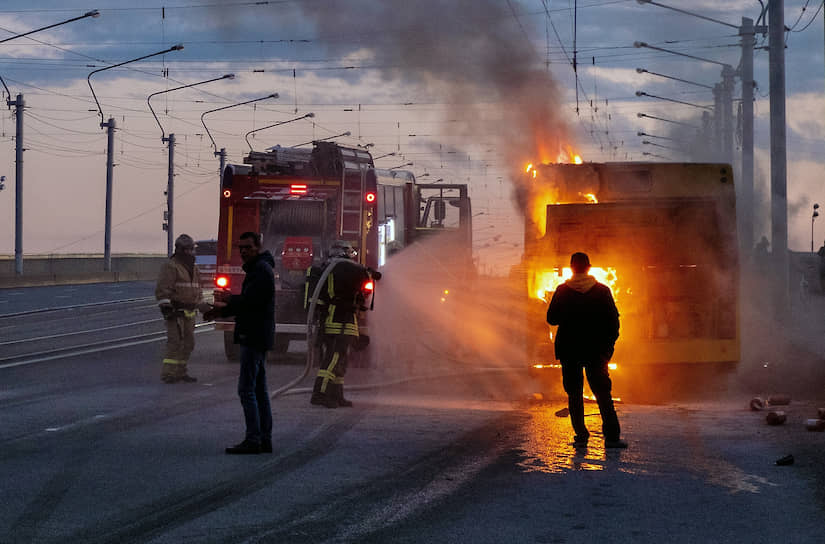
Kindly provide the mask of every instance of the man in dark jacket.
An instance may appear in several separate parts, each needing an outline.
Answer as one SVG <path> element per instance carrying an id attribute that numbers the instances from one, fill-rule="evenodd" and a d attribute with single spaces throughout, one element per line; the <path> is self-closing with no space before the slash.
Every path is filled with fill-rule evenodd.
<path id="1" fill-rule="evenodd" d="M 611 395 L 612 383 L 609 376 L 608 365 L 614 350 L 614 345 L 619 335 L 619 316 L 610 289 L 588 274 L 590 267 L 589 257 L 584 253 L 576 252 L 571 257 L 572 277 L 555 290 L 547 312 L 547 322 L 551 325 L 558 325 L 555 341 L 555 355 L 562 365 L 563 386 L 568 396 L 569 413 L 575 434 L 574 441 L 575 445 L 586 445 L 589 435 L 584 418 L 583 385 L 583 369 L 586 374 L 589 385 L 597 400 L 602 419 L 602 427 L 606 448 L 627 448 L 627 443 L 620 439 L 620 426 Z"/>
<path id="2" fill-rule="evenodd" d="M 272 452 L 272 415 L 266 379 L 266 352 L 273 347 L 274 339 L 274 277 L 273 270 L 274 260 L 269 251 L 261 251 L 261 236 L 253 232 L 243 232 L 238 245 L 246 275 L 239 295 L 220 295 L 216 293 L 215 308 L 203 317 L 208 320 L 220 316 L 235 316 L 234 340 L 240 347 L 240 369 L 238 392 L 245 416 L 246 430 L 245 438 L 241 443 L 225 449 L 227 454 L 252 454 Z"/>

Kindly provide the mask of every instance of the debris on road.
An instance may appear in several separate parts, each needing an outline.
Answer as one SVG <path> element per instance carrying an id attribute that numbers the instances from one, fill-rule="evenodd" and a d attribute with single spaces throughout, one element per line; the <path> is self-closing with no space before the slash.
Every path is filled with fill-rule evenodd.
<path id="1" fill-rule="evenodd" d="M 779 466 L 786 466 L 791 465 L 794 463 L 794 459 L 793 455 L 786 455 L 776 460 L 775 464 Z"/>
<path id="2" fill-rule="evenodd" d="M 769 397 L 767 401 L 769 405 L 777 406 L 782 405 L 789 405 L 791 401 L 790 395 L 784 394 L 776 394 Z"/>
<path id="3" fill-rule="evenodd" d="M 755 397 L 750 400 L 749 406 L 751 411 L 762 411 L 765 407 L 765 401 L 759 397 Z"/>
<path id="4" fill-rule="evenodd" d="M 805 422 L 806 430 L 811 431 L 820 432 L 825 431 L 825 419 L 807 419 Z"/>
<path id="5" fill-rule="evenodd" d="M 766 417 L 766 422 L 770 425 L 781 425 L 785 423 L 787 419 L 787 416 L 784 411 L 774 410 L 768 413 Z"/>

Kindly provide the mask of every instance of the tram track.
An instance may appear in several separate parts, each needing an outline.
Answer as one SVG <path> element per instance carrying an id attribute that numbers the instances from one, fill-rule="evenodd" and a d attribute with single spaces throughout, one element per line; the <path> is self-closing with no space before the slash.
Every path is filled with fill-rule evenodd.
<path id="1" fill-rule="evenodd" d="M 101 340 L 93 342 L 37 351 L 28 351 L 15 355 L 0 357 L 0 369 L 30 364 L 98 352 L 165 340 L 166 336 L 166 331 L 154 331 L 148 333 Z M 214 322 L 197 323 L 195 333 L 207 332 L 214 329 Z M 84 334 L 84 332 L 78 332 L 77 334 Z"/>

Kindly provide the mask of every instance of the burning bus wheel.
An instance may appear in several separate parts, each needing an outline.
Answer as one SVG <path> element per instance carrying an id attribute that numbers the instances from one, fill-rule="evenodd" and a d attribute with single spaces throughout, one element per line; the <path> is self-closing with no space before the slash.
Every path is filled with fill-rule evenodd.
<path id="1" fill-rule="evenodd" d="M 237 361 L 239 358 L 239 349 L 238 345 L 234 343 L 234 335 L 233 331 L 224 331 L 224 348 L 225 354 L 227 359 L 231 361 Z"/>

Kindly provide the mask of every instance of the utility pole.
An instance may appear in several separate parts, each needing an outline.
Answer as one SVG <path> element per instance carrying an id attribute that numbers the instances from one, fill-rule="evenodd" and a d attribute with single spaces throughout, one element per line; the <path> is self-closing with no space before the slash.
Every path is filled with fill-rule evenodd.
<path id="1" fill-rule="evenodd" d="M 25 104 L 22 94 L 18 94 L 13 104 L 9 98 L 8 105 L 15 105 L 16 127 L 16 143 L 15 192 L 15 274 L 19 277 L 23 272 L 23 245 L 22 241 L 23 225 L 23 154 L 24 150 L 23 143 L 23 115 Z"/>
<path id="2" fill-rule="evenodd" d="M 175 135 L 171 132 L 167 138 L 163 138 L 168 144 L 168 177 L 166 194 L 167 198 L 167 219 L 165 224 L 167 232 L 167 252 L 169 257 L 173 254 L 174 244 L 174 187 L 174 159 Z"/>
<path id="3" fill-rule="evenodd" d="M 107 151 L 106 174 L 105 224 L 104 233 L 104 271 L 111 271 L 111 229 L 112 207 L 113 166 L 114 141 L 115 119 L 110 117 L 106 123 L 102 123 L 101 128 L 107 128 Z"/>
<path id="4" fill-rule="evenodd" d="M 724 120 L 722 145 L 724 157 L 724 163 L 733 162 L 733 135 L 734 131 L 733 114 L 734 71 L 731 66 L 725 65 L 722 69 L 722 85 L 721 89 L 722 93 L 722 113 Z"/>
<path id="5" fill-rule="evenodd" d="M 741 37 L 742 55 L 741 65 L 742 131 L 741 182 L 740 187 L 741 203 L 738 207 L 741 214 L 740 225 L 742 230 L 740 234 L 741 245 L 745 255 L 750 255 L 754 245 L 754 227 L 753 223 L 754 213 L 754 109 L 753 53 L 755 42 L 755 29 L 752 19 L 743 17 L 739 32 Z"/>
<path id="6" fill-rule="evenodd" d="M 772 252 L 777 287 L 774 296 L 775 313 L 779 316 L 787 315 L 789 307 L 789 279 L 787 205 L 787 171 L 786 140 L 784 31 L 784 0 L 771 0 L 768 4 L 770 111 L 771 186 Z"/>
<path id="7" fill-rule="evenodd" d="M 221 148 L 218 152 L 213 152 L 214 155 L 219 157 L 219 187 L 221 186 L 223 174 L 225 168 L 226 162 L 226 152 L 225 148 Z"/>
<path id="8" fill-rule="evenodd" d="M 715 84 L 713 88 L 714 107 L 713 108 L 713 137 L 714 155 L 717 161 L 722 160 L 723 136 L 723 121 L 724 117 L 722 104 L 723 100 L 723 92 L 721 84 Z"/>

